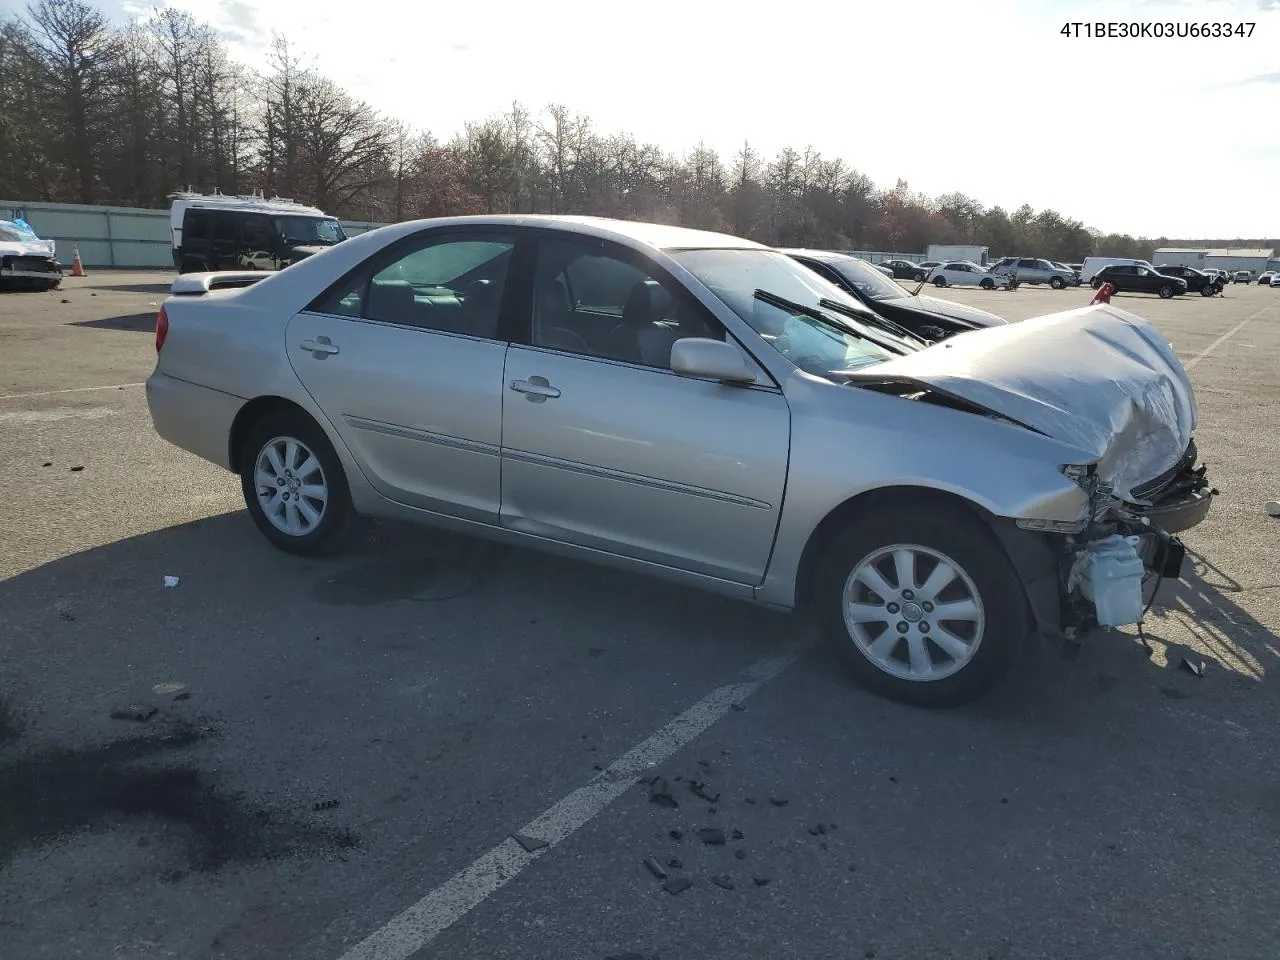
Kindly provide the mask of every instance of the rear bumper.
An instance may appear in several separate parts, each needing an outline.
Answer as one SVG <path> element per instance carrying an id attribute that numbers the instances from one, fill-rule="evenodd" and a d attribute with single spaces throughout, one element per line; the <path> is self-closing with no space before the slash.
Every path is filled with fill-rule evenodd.
<path id="1" fill-rule="evenodd" d="M 157 371 L 146 382 L 146 397 L 153 424 L 158 435 L 168 442 L 230 471 L 229 449 L 232 425 L 245 400 L 229 394 L 168 376 Z"/>

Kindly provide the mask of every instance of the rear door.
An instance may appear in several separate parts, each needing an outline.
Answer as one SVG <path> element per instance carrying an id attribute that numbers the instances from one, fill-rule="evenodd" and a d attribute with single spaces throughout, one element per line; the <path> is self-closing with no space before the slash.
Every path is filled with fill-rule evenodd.
<path id="1" fill-rule="evenodd" d="M 1035 283 L 1048 281 L 1048 277 L 1041 265 L 1041 260 L 1023 258 L 1017 261 L 1016 267 L 1017 277 L 1020 282 L 1028 282 Z"/>
<path id="2" fill-rule="evenodd" d="M 788 403 L 766 372 L 747 357 L 758 376 L 756 385 L 737 386 L 676 375 L 669 366 L 671 344 L 683 337 L 727 338 L 728 334 L 713 316 L 658 265 L 625 248 L 580 236 L 546 233 L 538 244 L 525 344 L 513 344 L 507 353 L 502 428 L 502 524 L 515 530 L 743 584 L 759 584 L 767 567 L 781 508 L 788 461 L 790 422 Z"/>
<path id="3" fill-rule="evenodd" d="M 388 499 L 431 511 L 496 524 L 499 515 L 503 368 L 507 345 L 500 328 L 507 276 L 514 253 L 516 236 L 508 231 L 437 229 L 414 235 L 381 252 L 343 278 L 286 326 L 286 350 L 296 374 L 339 434 L 372 485 Z"/>
<path id="4" fill-rule="evenodd" d="M 241 267 L 239 254 L 241 250 L 240 230 L 243 215 L 233 211 L 213 211 L 212 270 L 235 270 Z"/>

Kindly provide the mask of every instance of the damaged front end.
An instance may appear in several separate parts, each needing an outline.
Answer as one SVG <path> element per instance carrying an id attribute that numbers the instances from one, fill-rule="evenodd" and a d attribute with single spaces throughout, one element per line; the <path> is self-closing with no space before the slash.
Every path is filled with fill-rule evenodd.
<path id="1" fill-rule="evenodd" d="M 1117 497 L 1112 484 L 1101 478 L 1095 466 L 1064 467 L 1064 472 L 1087 493 L 1088 509 L 1075 530 L 1056 529 L 1063 537 L 1054 537 L 1059 588 L 1059 623 L 1064 637 L 1069 639 L 1081 632 L 1101 627 L 1118 627 L 1140 623 L 1149 607 L 1143 589 L 1149 580 L 1179 579 L 1183 576 L 1186 549 L 1178 535 L 1205 520 L 1217 491 L 1209 485 L 1206 465 L 1197 465 L 1198 453 L 1192 440 L 1173 468 L 1132 488 L 1129 500 Z M 1032 521 L 1019 521 L 1018 527 L 1037 529 Z"/>

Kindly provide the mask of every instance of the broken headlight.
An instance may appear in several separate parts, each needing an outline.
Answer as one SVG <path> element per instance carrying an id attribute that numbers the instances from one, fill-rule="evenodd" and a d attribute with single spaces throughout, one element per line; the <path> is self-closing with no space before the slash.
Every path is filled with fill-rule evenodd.
<path id="1" fill-rule="evenodd" d="M 1113 485 L 1100 479 L 1093 464 L 1083 465 L 1070 464 L 1061 466 L 1062 472 L 1086 493 L 1088 506 L 1079 519 L 1070 521 L 1020 518 L 1016 522 L 1017 526 L 1023 529 L 1049 533 L 1076 534 L 1084 532 L 1091 522 L 1101 519 L 1111 507 L 1113 502 Z"/>

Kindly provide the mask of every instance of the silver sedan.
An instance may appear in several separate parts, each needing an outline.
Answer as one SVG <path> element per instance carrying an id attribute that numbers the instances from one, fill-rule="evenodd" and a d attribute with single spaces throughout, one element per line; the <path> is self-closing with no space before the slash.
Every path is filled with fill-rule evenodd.
<path id="1" fill-rule="evenodd" d="M 249 514 L 263 534 L 282 549 L 305 555 L 337 550 L 361 516 L 419 521 L 648 573 L 784 610 L 810 606 L 861 682 L 884 695 L 924 705 L 960 704 L 994 687 L 1028 640 L 1140 620 L 1146 575 L 1179 576 L 1183 550 L 1175 534 L 1203 519 L 1211 498 L 1191 440 L 1197 414 L 1189 380 L 1167 342 L 1145 320 L 1106 304 L 958 335 L 930 347 L 781 252 L 733 236 L 587 217 L 443 218 L 390 226 L 349 240 L 277 273 L 184 274 L 157 317 L 157 366 L 146 387 L 154 426 L 163 438 L 240 475 Z"/>

